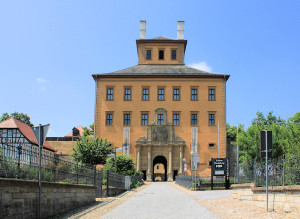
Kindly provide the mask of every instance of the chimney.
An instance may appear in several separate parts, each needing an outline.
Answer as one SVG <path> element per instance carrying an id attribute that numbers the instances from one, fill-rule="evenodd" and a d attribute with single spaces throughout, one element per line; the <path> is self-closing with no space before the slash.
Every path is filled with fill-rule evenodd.
<path id="1" fill-rule="evenodd" d="M 141 19 L 140 24 L 140 39 L 146 39 L 146 21 L 142 21 Z"/>
<path id="2" fill-rule="evenodd" d="M 178 21 L 177 24 L 177 39 L 179 40 L 183 40 L 184 38 L 184 21 Z"/>

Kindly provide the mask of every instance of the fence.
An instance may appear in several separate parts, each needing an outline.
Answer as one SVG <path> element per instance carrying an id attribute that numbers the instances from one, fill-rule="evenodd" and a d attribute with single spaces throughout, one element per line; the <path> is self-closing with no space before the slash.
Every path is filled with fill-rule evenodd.
<path id="1" fill-rule="evenodd" d="M 131 176 L 131 182 L 135 185 L 136 185 L 140 182 L 143 182 L 143 175 L 139 175 L 141 176 Z"/>
<path id="2" fill-rule="evenodd" d="M 41 159 L 42 181 L 47 182 L 58 182 L 74 184 L 79 184 L 99 186 L 102 185 L 102 171 L 96 169 L 96 166 L 80 163 L 73 161 L 74 160 L 59 157 L 59 155 L 53 153 L 49 153 L 44 150 L 43 151 Z M 15 178 L 27 180 L 33 180 L 38 181 L 39 177 L 39 154 L 37 150 L 33 150 L 29 147 L 20 147 L 10 146 L 6 144 L 0 144 L 0 177 L 5 178 Z"/>
<path id="3" fill-rule="evenodd" d="M 191 188 L 193 187 L 193 176 L 187 175 L 179 175 L 175 177 L 175 180 L 176 184 L 180 185 L 184 187 Z"/>
<path id="4" fill-rule="evenodd" d="M 207 189 L 211 188 L 211 176 L 197 176 L 195 179 L 195 176 L 187 175 L 180 175 L 175 177 L 175 183 L 188 188 L 195 188 L 196 185 L 196 189 Z M 224 187 L 225 189 L 225 177 L 221 176 L 222 177 L 213 176 L 213 187 L 216 188 Z"/>
<path id="5" fill-rule="evenodd" d="M 107 187 L 111 187 L 121 189 L 125 189 L 125 176 L 117 174 L 112 173 L 114 172 L 107 171 L 106 175 L 107 177 Z"/>
<path id="6" fill-rule="evenodd" d="M 267 166 L 269 186 L 273 186 L 298 185 L 300 185 L 300 155 L 298 154 L 292 155 L 284 156 L 274 159 L 268 159 L 268 168 Z M 265 160 L 258 162 L 255 160 L 241 163 L 234 171 L 234 183 L 246 183 L 255 182 L 255 186 L 265 186 L 266 180 L 266 165 Z"/>

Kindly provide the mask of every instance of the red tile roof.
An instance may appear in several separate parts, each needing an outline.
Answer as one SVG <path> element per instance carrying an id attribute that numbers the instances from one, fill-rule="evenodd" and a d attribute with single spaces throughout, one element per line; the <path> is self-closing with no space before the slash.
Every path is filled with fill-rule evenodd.
<path id="1" fill-rule="evenodd" d="M 21 133 L 32 143 L 36 145 L 38 145 L 38 142 L 33 132 L 32 128 L 28 125 L 12 117 L 4 121 L 0 122 L 0 128 L 18 128 Z M 54 151 L 56 151 L 48 144 L 49 143 L 45 141 L 43 147 L 49 150 Z"/>
<path id="2" fill-rule="evenodd" d="M 81 125 L 76 128 L 79 130 L 79 136 L 83 136 L 83 134 L 84 130 L 82 126 Z M 64 137 L 72 137 L 73 135 L 73 131 L 71 132 Z M 88 129 L 91 131 L 92 131 L 92 129 Z"/>

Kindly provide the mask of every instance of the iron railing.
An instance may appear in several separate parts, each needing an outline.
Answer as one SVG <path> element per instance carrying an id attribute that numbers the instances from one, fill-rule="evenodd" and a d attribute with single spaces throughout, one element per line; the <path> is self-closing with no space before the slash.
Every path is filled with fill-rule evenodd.
<path id="1" fill-rule="evenodd" d="M 131 182 L 135 185 L 139 183 L 137 182 L 143 182 L 143 175 L 139 175 L 141 176 L 131 176 Z"/>
<path id="2" fill-rule="evenodd" d="M 107 187 L 119 188 L 120 189 L 125 189 L 125 176 L 113 173 L 114 172 L 107 171 Z"/>
<path id="3" fill-rule="evenodd" d="M 272 159 L 268 159 L 268 177 L 269 185 L 272 186 L 298 185 L 300 185 L 300 157 L 299 153 L 294 155 L 283 156 L 278 158 Z M 265 160 L 258 162 L 255 160 L 241 163 L 238 168 L 235 168 L 234 173 L 234 183 L 249 183 L 254 182 L 256 186 L 265 186 L 266 180 L 266 165 Z"/>
<path id="4" fill-rule="evenodd" d="M 102 170 L 97 170 L 95 166 L 78 162 L 76 162 L 71 159 L 63 158 L 58 155 L 53 153 L 46 150 L 43 150 L 41 159 L 42 181 L 47 182 L 58 182 L 74 184 L 79 184 L 99 186 L 102 180 Z M 0 177 L 5 178 L 15 178 L 27 180 L 31 180 L 38 181 L 39 177 L 39 155 L 38 150 L 35 150 L 31 147 L 21 147 L 11 146 L 7 144 L 0 144 Z"/>
<path id="5" fill-rule="evenodd" d="M 176 184 L 180 185 L 184 187 L 191 188 L 193 187 L 193 176 L 187 175 L 179 175 L 175 177 L 175 180 Z"/>

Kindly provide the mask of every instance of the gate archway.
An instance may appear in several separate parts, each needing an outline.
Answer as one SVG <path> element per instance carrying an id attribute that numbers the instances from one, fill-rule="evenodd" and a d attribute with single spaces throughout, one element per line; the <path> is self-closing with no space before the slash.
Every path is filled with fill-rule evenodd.
<path id="1" fill-rule="evenodd" d="M 167 159 L 163 156 L 156 156 L 153 161 L 152 179 L 154 181 L 156 181 L 156 178 L 159 178 L 162 179 L 157 181 L 167 181 Z M 162 173 L 162 170 L 159 170 L 155 168 L 160 167 L 161 169 L 161 165 L 156 165 L 158 164 L 162 164 L 164 168 L 164 173 Z"/>

